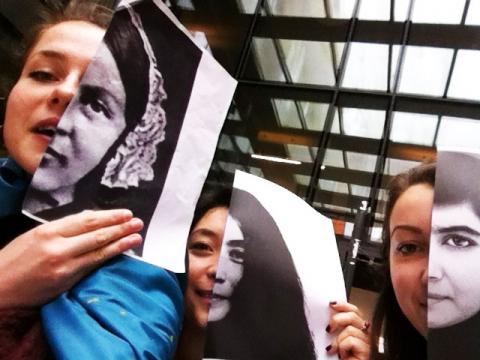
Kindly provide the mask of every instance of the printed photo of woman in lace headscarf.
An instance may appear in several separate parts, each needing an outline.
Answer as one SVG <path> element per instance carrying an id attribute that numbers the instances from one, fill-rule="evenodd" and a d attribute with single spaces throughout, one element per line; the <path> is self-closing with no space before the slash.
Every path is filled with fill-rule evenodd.
<path id="1" fill-rule="evenodd" d="M 59 123 L 53 138 L 32 181 L 30 189 L 23 208 L 39 218 L 49 220 L 85 209 L 128 208 L 144 221 L 146 229 L 162 192 L 182 126 L 196 74 L 202 53 L 180 29 L 151 1 L 143 1 L 131 6 L 127 6 L 118 10 L 93 61 L 89 66 L 81 82 L 78 92 L 70 103 Z M 48 137 L 53 135 L 55 119 L 45 119 L 44 127 L 40 129 Z M 52 102 L 58 101 L 52 93 Z"/>

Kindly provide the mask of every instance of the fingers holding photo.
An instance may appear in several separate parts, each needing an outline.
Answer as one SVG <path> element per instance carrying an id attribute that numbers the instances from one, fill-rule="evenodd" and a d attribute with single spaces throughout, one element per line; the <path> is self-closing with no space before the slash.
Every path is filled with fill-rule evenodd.
<path id="1" fill-rule="evenodd" d="M 336 333 L 336 337 L 332 343 L 326 347 L 327 353 L 332 354 L 337 353 L 340 359 L 354 360 L 368 360 L 370 353 L 370 341 L 369 334 L 370 322 L 364 319 L 362 313 L 355 305 L 344 302 L 340 303 L 332 302 L 329 305 L 331 309 L 335 311 L 332 315 L 326 330 L 329 333 Z"/>

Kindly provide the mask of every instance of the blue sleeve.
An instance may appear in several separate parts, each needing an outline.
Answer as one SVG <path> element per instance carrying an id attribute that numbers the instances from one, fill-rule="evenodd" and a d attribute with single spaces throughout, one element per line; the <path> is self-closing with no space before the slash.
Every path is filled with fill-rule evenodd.
<path id="1" fill-rule="evenodd" d="M 56 358 L 85 360 L 96 359 L 171 359 L 174 354 L 183 318 L 183 295 L 175 274 L 122 254 L 94 272 L 70 290 L 42 308 L 42 320 L 46 337 Z"/>

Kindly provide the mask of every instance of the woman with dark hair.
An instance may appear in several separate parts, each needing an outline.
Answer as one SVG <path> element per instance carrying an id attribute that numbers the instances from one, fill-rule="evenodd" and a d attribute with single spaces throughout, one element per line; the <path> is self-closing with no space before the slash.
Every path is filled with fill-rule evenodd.
<path id="1" fill-rule="evenodd" d="M 132 193 L 131 188 L 138 189 L 154 179 L 153 165 L 157 156 L 157 146 L 165 137 L 166 116 L 161 104 L 166 97 L 162 76 L 157 67 L 156 58 L 143 27 L 142 20 L 132 7 L 117 12 L 93 61 L 82 78 L 77 97 L 73 99 L 56 130 L 56 134 L 46 152 L 32 181 L 33 192 L 25 207 L 35 214 L 42 210 L 67 205 L 70 213 L 83 208 L 111 208 L 122 204 L 139 204 L 139 192 Z M 39 217 L 54 218 L 58 210 L 41 212 Z M 99 189 L 99 193 L 92 195 L 92 189 Z M 130 188 L 130 192 L 122 191 Z M 69 205 L 75 199 L 75 204 Z"/>
<path id="2" fill-rule="evenodd" d="M 428 163 L 420 165 L 394 177 L 389 185 L 389 198 L 386 209 L 383 234 L 385 263 L 384 268 L 384 285 L 377 304 L 373 318 L 371 338 L 371 359 L 426 359 L 427 309 L 427 271 L 431 224 L 431 216 L 433 201 L 433 191 L 435 180 L 435 163 Z M 379 339 L 383 336 L 384 354 L 379 351 Z"/>
<path id="3" fill-rule="evenodd" d="M 478 359 L 480 355 L 480 345 L 477 340 L 480 329 L 480 280 L 478 276 L 480 269 L 480 195 L 475 185 L 480 173 L 480 156 L 476 154 L 448 151 L 441 151 L 438 156 L 439 166 L 437 172 L 436 189 L 433 209 L 428 284 L 428 315 L 429 337 L 428 354 L 433 359 Z"/>
<path id="4" fill-rule="evenodd" d="M 226 188 L 210 189 L 203 192 L 197 204 L 191 228 L 187 246 L 188 266 L 188 282 L 185 294 L 185 313 L 182 331 L 175 356 L 175 360 L 193 360 L 201 359 L 203 355 L 205 332 L 217 268 L 227 218 L 231 195 L 231 190 Z"/>
<path id="5" fill-rule="evenodd" d="M 212 296 L 206 342 L 205 357 L 228 359 L 315 359 L 315 351 L 305 312 L 303 292 L 292 258 L 278 228 L 273 219 L 254 196 L 244 191 L 235 189 L 232 196 L 232 203 L 240 205 L 235 207 L 231 207 L 224 241 L 232 242 L 223 246 Z M 226 267 L 230 268 L 228 273 L 221 269 Z"/>

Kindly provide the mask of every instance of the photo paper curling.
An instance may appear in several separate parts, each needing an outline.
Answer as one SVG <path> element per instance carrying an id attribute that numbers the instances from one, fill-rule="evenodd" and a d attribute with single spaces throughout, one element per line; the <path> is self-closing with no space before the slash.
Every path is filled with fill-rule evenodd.
<path id="1" fill-rule="evenodd" d="M 213 58 L 210 54 L 196 45 L 186 30 L 160 0 L 137 1 L 123 1 L 118 8 L 94 58 L 84 74 L 77 93 L 68 106 L 33 178 L 23 205 L 23 213 L 41 221 L 49 221 L 87 209 L 127 208 L 144 221 L 144 243 L 132 255 L 151 263 L 178 272 L 184 272 L 185 247 L 195 206 L 213 158 L 215 147 L 237 83 Z"/>
<path id="2" fill-rule="evenodd" d="M 428 314 L 428 358 L 433 360 L 462 359 L 480 359 L 480 343 L 478 339 L 480 328 L 480 190 L 478 183 L 480 176 L 480 151 L 462 148 L 439 148 L 437 155 L 437 163 L 430 234 L 427 296 Z"/>
<path id="3" fill-rule="evenodd" d="M 329 357 L 324 348 L 334 339 L 325 330 L 331 316 L 330 301 L 345 301 L 346 297 L 343 276 L 332 221 L 320 214 L 297 196 L 276 184 L 252 175 L 237 171 L 235 175 L 234 186 L 210 305 L 204 358 L 212 359 L 324 359 Z"/>

